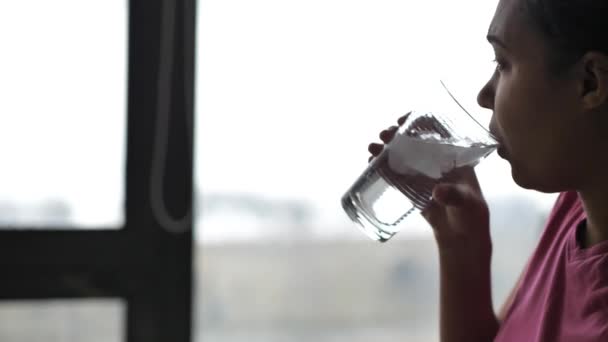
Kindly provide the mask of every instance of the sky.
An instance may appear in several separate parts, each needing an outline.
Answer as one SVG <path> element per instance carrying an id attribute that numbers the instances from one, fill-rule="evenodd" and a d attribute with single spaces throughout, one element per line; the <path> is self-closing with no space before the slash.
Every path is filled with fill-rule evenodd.
<path id="1" fill-rule="evenodd" d="M 348 223 L 339 203 L 340 197 L 364 169 L 368 158 L 367 146 L 382 129 L 394 124 L 397 118 L 413 108 L 429 108 L 438 96 L 439 79 L 444 80 L 462 103 L 482 121 L 487 122 L 491 114 L 478 108 L 475 102 L 476 93 L 491 74 L 493 53 L 484 38 L 497 1 L 481 0 L 466 1 L 330 0 L 287 1 L 283 0 L 207 0 L 198 2 L 196 94 L 196 181 L 205 194 L 233 192 L 280 200 L 301 200 L 315 205 L 319 227 L 343 226 Z M 25 2 L 3 2 L 0 6 L 0 37 L 4 51 L 0 65 L 1 116 L 0 141 L 4 163 L 0 180 L 0 201 L 26 206 L 54 199 L 65 201 L 72 207 L 73 220 L 82 226 L 117 225 L 122 217 L 126 101 L 127 1 L 38 0 Z M 494 154 L 476 168 L 487 198 L 518 196 L 548 207 L 554 197 L 519 189 L 511 179 L 509 165 Z M 228 239 L 258 234 L 230 228 L 241 225 L 247 218 L 228 224 L 235 217 L 215 218 L 204 225 L 210 239 Z"/>

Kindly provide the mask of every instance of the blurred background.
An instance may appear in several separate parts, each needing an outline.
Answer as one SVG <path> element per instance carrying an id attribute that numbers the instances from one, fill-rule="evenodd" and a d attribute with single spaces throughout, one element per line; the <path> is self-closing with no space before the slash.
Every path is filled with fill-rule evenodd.
<path id="1" fill-rule="evenodd" d="M 377 140 L 378 133 L 419 103 L 432 100 L 432 89 L 443 79 L 463 104 L 485 123 L 491 114 L 476 107 L 475 96 L 493 71 L 493 53 L 485 37 L 497 0 L 475 0 L 464 2 L 375 0 L 330 0 L 286 1 L 202 0 L 197 2 L 195 117 L 195 149 L 194 340 L 208 342 L 273 341 L 438 341 L 438 266 L 431 230 L 420 217 L 385 245 L 367 239 L 343 213 L 339 199 L 368 163 L 367 144 Z M 0 143 L 3 159 L 0 181 L 0 226 L 85 229 L 96 227 L 119 229 L 124 222 L 128 28 L 128 7 L 125 0 L 0 2 L 0 38 L 5 52 L 0 59 Z M 520 190 L 511 179 L 509 165 L 493 154 L 476 169 L 491 209 L 494 245 L 493 284 L 495 307 L 501 305 L 534 247 L 555 196 Z M 119 300 L 20 302 L 0 303 L 0 341 L 122 341 L 126 306 Z"/>

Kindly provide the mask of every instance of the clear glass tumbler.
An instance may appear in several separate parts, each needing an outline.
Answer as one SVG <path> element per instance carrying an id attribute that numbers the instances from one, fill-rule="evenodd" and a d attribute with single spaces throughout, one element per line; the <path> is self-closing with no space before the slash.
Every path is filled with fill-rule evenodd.
<path id="1" fill-rule="evenodd" d="M 405 121 L 399 128 L 393 139 L 369 165 L 342 198 L 342 205 L 346 213 L 370 238 L 383 242 L 387 241 L 407 224 L 407 218 L 425 209 L 432 200 L 433 187 L 454 169 L 467 166 L 474 166 L 496 149 L 497 143 L 490 133 L 471 116 L 432 112 L 415 111 L 408 114 Z"/>

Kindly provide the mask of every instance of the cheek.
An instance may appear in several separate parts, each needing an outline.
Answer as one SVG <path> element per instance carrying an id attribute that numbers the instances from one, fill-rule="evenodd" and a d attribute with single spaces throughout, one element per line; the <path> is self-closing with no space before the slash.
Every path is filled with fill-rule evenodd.
<path id="1" fill-rule="evenodd" d="M 512 169 L 513 178 L 522 187 L 548 192 L 562 191 L 573 188 L 585 180 L 585 170 L 578 166 L 587 164 L 590 159 L 580 148 L 582 138 L 579 132 L 584 132 L 585 128 L 577 113 L 576 99 L 578 90 L 565 81 L 556 81 L 544 74 L 541 67 L 532 65 L 510 73 L 502 74 L 496 83 L 494 103 L 493 127 L 502 138 Z"/>
<path id="2" fill-rule="evenodd" d="M 551 101 L 545 100 L 546 95 L 538 88 L 530 87 L 528 80 L 509 79 L 505 78 L 500 83 L 496 90 L 493 124 L 503 140 L 504 147 L 507 151 L 509 161 L 512 167 L 513 177 L 517 184 L 525 188 L 537 188 L 543 174 L 546 174 L 545 166 L 551 164 L 550 157 L 546 152 L 550 140 L 551 128 L 547 125 L 550 108 L 545 108 Z"/>
<path id="3" fill-rule="evenodd" d="M 513 152 L 523 153 L 527 150 L 532 151 L 536 145 L 540 147 L 546 136 L 552 134 L 554 113 L 559 110 L 560 104 L 556 102 L 555 94 L 541 75 L 536 75 L 530 70 L 502 76 L 496 89 L 495 108 L 495 123 L 496 127 L 502 135 L 507 148 L 521 150 Z"/>
<path id="4" fill-rule="evenodd" d="M 495 125 L 504 141 L 503 141 L 508 149 L 515 149 L 518 145 L 527 144 L 529 139 L 528 135 L 529 129 L 535 125 L 534 121 L 534 117 L 530 112 L 531 106 L 529 94 L 503 81 L 501 85 L 497 90 L 494 110 L 495 116 Z"/>
<path id="5" fill-rule="evenodd" d="M 578 158 L 572 134 L 572 123 L 568 121 L 568 104 L 559 101 L 557 96 L 539 88 L 535 89 L 528 87 L 502 87 L 497 95 L 494 120 L 496 128 L 501 135 L 505 146 L 509 154 L 508 158 L 512 168 L 512 176 L 516 183 L 522 187 L 547 192 L 561 191 L 575 184 L 576 170 L 571 167 L 577 164 Z"/>

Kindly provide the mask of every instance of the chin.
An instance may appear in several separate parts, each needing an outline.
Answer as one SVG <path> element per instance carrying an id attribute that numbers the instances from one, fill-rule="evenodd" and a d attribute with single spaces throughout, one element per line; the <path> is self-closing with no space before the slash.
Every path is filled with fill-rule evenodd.
<path id="1" fill-rule="evenodd" d="M 536 191 L 544 193 L 557 193 L 563 191 L 562 187 L 555 185 L 550 178 L 546 177 L 546 172 L 544 176 L 536 176 L 531 172 L 526 172 L 512 166 L 512 177 L 515 183 L 522 188 Z"/>

